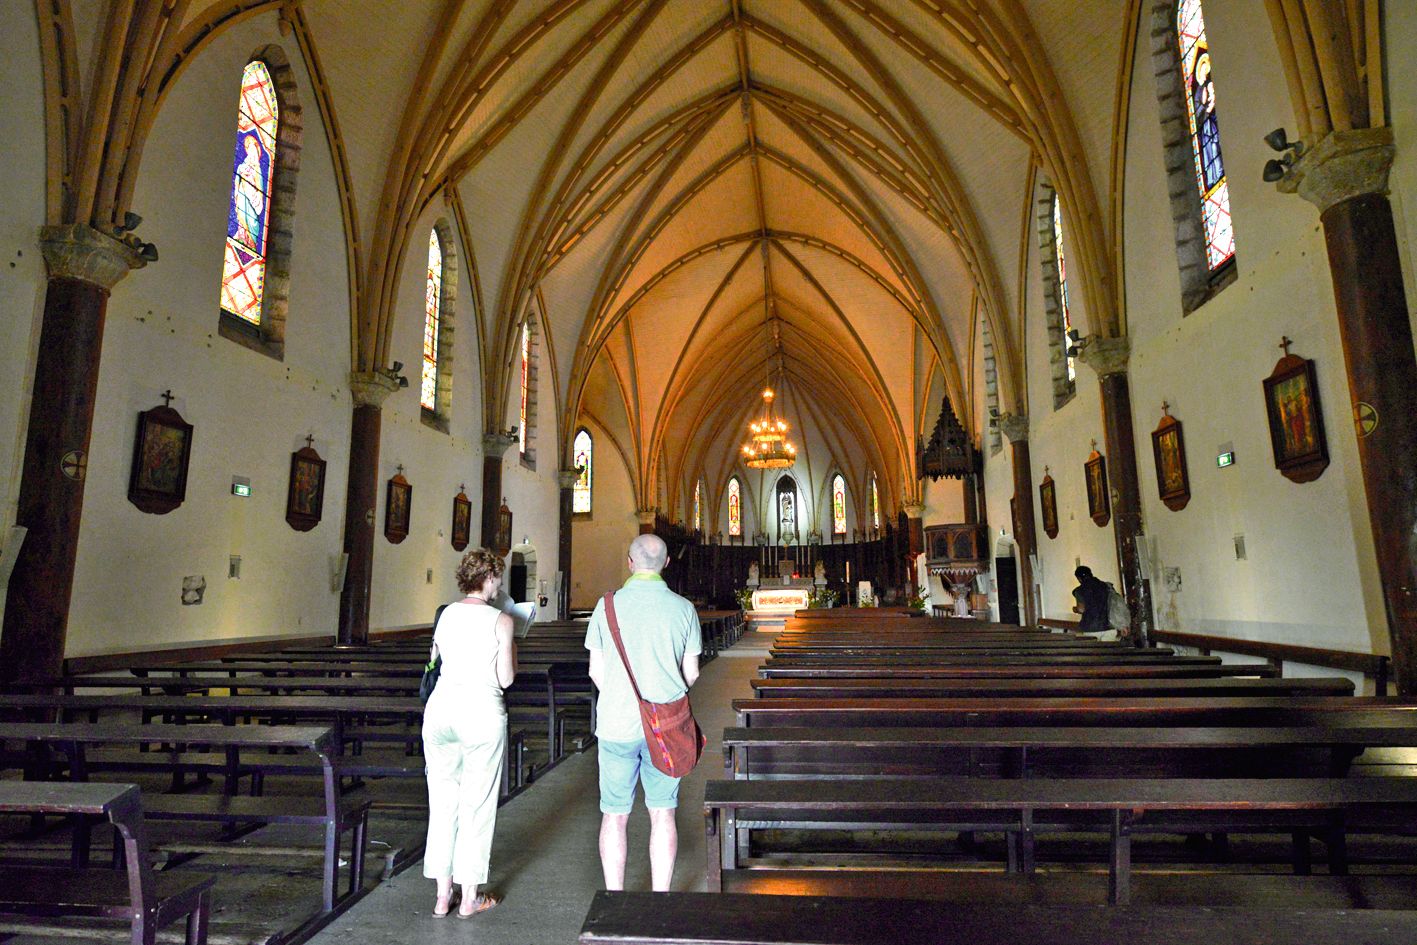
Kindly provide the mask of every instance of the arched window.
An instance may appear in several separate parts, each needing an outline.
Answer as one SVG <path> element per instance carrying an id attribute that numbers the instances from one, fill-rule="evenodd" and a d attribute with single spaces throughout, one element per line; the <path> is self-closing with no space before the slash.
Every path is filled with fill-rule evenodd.
<path id="1" fill-rule="evenodd" d="M 871 479 L 870 490 L 871 512 L 872 524 L 875 529 L 879 530 L 881 526 L 880 503 L 876 477 L 873 472 Z"/>
<path id="2" fill-rule="evenodd" d="M 421 406 L 426 410 L 436 412 L 438 407 L 439 347 L 441 321 L 440 312 L 442 303 L 443 253 L 437 230 L 433 228 L 430 232 L 425 293 L 425 309 L 421 390 Z"/>
<path id="3" fill-rule="evenodd" d="M 692 505 L 692 524 L 693 530 L 697 532 L 702 530 L 702 516 L 701 512 L 702 506 L 701 481 L 696 481 L 694 487 Z"/>
<path id="4" fill-rule="evenodd" d="M 1176 7 L 1176 29 L 1192 152 L 1206 242 L 1206 258 L 1208 269 L 1213 272 L 1232 258 L 1235 252 L 1235 240 L 1230 209 L 1227 181 L 1222 158 L 1217 116 L 1215 89 L 1201 0 L 1179 0 Z"/>
<path id="5" fill-rule="evenodd" d="M 520 380 L 518 424 L 520 459 L 522 465 L 534 470 L 537 415 L 537 376 L 538 348 L 534 314 L 529 314 L 523 323 L 520 335 Z"/>
<path id="6" fill-rule="evenodd" d="M 730 537 L 742 537 L 742 509 L 741 486 L 737 476 L 730 478 L 728 486 L 728 533 Z"/>
<path id="7" fill-rule="evenodd" d="M 783 476 L 777 481 L 775 495 L 778 523 L 778 543 L 796 543 L 798 531 L 797 492 L 795 480 L 790 476 Z"/>
<path id="8" fill-rule="evenodd" d="M 280 109 L 275 86 L 266 62 L 256 59 L 247 64 L 242 75 L 237 121 L 237 129 L 220 301 L 221 310 L 257 329 L 262 323 L 267 261 L 267 246 Z"/>
<path id="9" fill-rule="evenodd" d="M 519 422 L 518 426 L 519 438 L 519 451 L 524 455 L 528 448 L 528 416 L 530 353 L 530 325 L 529 320 L 522 325 L 520 348 L 520 375 Z"/>
<path id="10" fill-rule="evenodd" d="M 847 527 L 845 489 L 845 480 L 839 473 L 832 478 L 832 531 L 834 535 L 842 535 L 846 533 Z"/>
<path id="11" fill-rule="evenodd" d="M 1066 257 L 1064 252 L 1061 202 L 1055 191 L 1053 199 L 1052 214 L 1052 228 L 1057 278 L 1057 295 L 1064 336 L 1064 356 L 1066 376 L 1069 382 L 1076 382 L 1076 369 L 1075 358 L 1070 354 L 1072 333 L 1073 329 L 1068 294 Z"/>
<path id="12" fill-rule="evenodd" d="M 583 428 L 577 432 L 573 442 L 573 466 L 579 469 L 579 474 L 572 487 L 572 511 L 576 514 L 589 514 L 592 510 L 593 456 L 593 442 L 589 431 Z"/>

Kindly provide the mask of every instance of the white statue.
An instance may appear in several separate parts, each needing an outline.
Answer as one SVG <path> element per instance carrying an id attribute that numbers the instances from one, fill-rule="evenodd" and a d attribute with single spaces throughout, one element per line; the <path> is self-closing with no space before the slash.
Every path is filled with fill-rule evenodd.
<path id="1" fill-rule="evenodd" d="M 753 587 L 759 586 L 760 582 L 759 575 L 759 566 L 757 561 L 751 562 L 748 570 L 747 585 Z"/>
<path id="2" fill-rule="evenodd" d="M 816 563 L 814 569 L 814 584 L 819 585 L 824 585 L 827 583 L 826 576 L 825 562 L 819 559 Z"/>

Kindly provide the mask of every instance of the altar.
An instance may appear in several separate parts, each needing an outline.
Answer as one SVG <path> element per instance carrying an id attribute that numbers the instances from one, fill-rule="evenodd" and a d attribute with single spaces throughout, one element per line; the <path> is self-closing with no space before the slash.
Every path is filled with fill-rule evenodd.
<path id="1" fill-rule="evenodd" d="M 755 613 L 778 614 L 790 614 L 800 609 L 807 609 L 809 596 L 811 589 L 810 585 L 761 587 L 752 593 L 752 608 Z"/>

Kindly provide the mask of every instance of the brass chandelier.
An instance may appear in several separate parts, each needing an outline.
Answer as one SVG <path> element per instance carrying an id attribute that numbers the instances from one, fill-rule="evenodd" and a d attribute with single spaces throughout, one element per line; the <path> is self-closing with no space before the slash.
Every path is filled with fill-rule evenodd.
<path id="1" fill-rule="evenodd" d="M 786 421 L 774 415 L 773 408 L 775 394 L 771 387 L 766 387 L 762 393 L 764 404 L 762 418 L 749 423 L 750 438 L 742 447 L 745 466 L 757 469 L 785 468 L 794 465 L 796 458 L 796 448 L 787 438 L 789 427 Z"/>

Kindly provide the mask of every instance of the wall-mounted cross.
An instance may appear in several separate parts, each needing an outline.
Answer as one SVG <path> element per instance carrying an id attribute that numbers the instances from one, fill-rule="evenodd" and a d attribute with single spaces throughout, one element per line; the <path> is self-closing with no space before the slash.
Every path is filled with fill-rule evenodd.
<path id="1" fill-rule="evenodd" d="M 1093 452 L 1097 452 L 1096 451 L 1097 442 L 1095 438 L 1091 440 L 1091 448 Z"/>
<path id="2" fill-rule="evenodd" d="M 1163 412 L 1164 416 L 1169 417 L 1169 402 L 1163 400 Z"/>
<path id="3" fill-rule="evenodd" d="M 164 406 L 169 408 L 171 401 L 175 398 L 170 389 L 164 391 L 161 396 L 164 401 Z"/>
<path id="4" fill-rule="evenodd" d="M 465 492 L 465 484 L 460 483 L 459 490 L 460 494 Z"/>
<path id="5" fill-rule="evenodd" d="M 1280 346 L 1286 357 L 1290 354 L 1289 349 L 1293 342 L 1286 336 L 1282 336 Z"/>
<path id="6" fill-rule="evenodd" d="M 1049 476 L 1050 474 L 1050 468 L 1049 466 L 1045 464 L 1045 477 Z"/>
<path id="7" fill-rule="evenodd" d="M 313 448 L 313 439 L 314 441 L 313 433 L 307 435 L 305 439 L 308 448 Z"/>
<path id="8" fill-rule="evenodd" d="M 403 464 L 400 463 L 396 468 L 397 473 L 401 476 L 405 468 Z"/>

